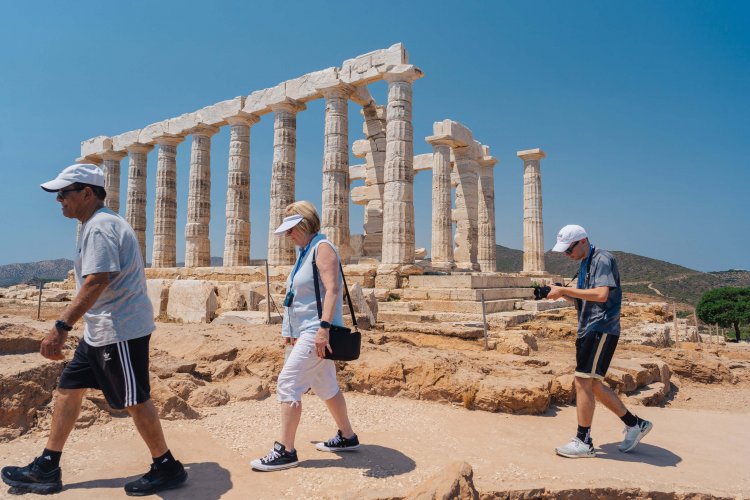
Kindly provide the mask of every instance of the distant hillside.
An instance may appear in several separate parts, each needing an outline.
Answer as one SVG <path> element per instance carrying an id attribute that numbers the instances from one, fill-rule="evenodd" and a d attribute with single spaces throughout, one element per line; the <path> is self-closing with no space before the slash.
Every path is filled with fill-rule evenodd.
<path id="1" fill-rule="evenodd" d="M 67 274 L 73 267 L 73 261 L 68 259 L 57 259 L 28 263 L 10 264 L 0 266 L 0 287 L 7 287 L 16 284 L 25 282 L 33 278 L 39 278 L 58 281 L 66 278 Z"/>
<path id="2" fill-rule="evenodd" d="M 659 296 L 692 304 L 696 304 L 702 294 L 709 289 L 724 286 L 750 286 L 750 272 L 742 270 L 734 270 L 705 273 L 659 260 L 624 252 L 611 251 L 617 259 L 620 270 L 623 291 Z M 570 279 L 577 270 L 577 265 L 562 254 L 547 252 L 545 256 L 545 264 L 548 272 Z M 522 268 L 522 251 L 497 245 L 497 271 L 508 272 L 519 272 Z"/>

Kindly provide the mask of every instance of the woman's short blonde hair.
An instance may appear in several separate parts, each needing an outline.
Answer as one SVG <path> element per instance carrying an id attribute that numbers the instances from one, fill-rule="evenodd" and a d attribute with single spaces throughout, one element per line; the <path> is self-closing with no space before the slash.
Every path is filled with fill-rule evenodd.
<path id="1" fill-rule="evenodd" d="M 298 215 L 302 216 L 303 220 L 296 225 L 308 234 L 314 234 L 320 231 L 320 218 L 314 205 L 308 201 L 303 200 L 292 203 L 285 208 L 285 216 Z"/>

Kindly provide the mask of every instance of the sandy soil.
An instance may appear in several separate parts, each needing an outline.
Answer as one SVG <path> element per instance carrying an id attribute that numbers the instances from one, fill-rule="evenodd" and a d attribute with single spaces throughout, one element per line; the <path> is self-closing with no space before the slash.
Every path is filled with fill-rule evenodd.
<path id="1" fill-rule="evenodd" d="M 558 490 L 599 487 L 636 488 L 652 491 L 698 493 L 741 498 L 750 497 L 750 477 L 747 473 L 750 405 L 750 382 L 742 378 L 737 384 L 706 385 L 684 380 L 663 407 L 634 407 L 634 413 L 654 421 L 655 428 L 633 454 L 620 454 L 615 447 L 621 438 L 622 423 L 600 406 L 594 424 L 593 435 L 599 454 L 594 460 L 573 460 L 557 457 L 552 449 L 568 440 L 575 430 L 575 407 L 552 407 L 541 417 L 472 411 L 456 405 L 346 393 L 351 419 L 363 445 L 360 451 L 341 456 L 315 451 L 314 442 L 331 437 L 336 431 L 323 403 L 311 395 L 304 396 L 302 421 L 296 443 L 301 461 L 300 468 L 271 473 L 251 472 L 248 462 L 266 453 L 279 432 L 279 408 L 273 396 L 260 401 L 233 402 L 214 408 L 198 408 L 203 419 L 162 421 L 172 450 L 189 468 L 190 480 L 184 488 L 159 495 L 163 498 L 211 499 L 226 498 L 372 498 L 399 497 L 452 462 L 465 460 L 473 466 L 476 488 L 484 494 L 534 488 Z M 145 473 L 149 460 L 148 453 L 128 418 L 114 418 L 111 422 L 73 431 L 62 460 L 65 489 L 55 498 L 123 498 L 122 484 Z M 154 336 L 154 349 L 178 356 L 205 349 L 207 340 L 216 349 L 247 341 L 247 328 L 160 324 Z M 45 433 L 39 429 L 0 445 L 0 464 L 26 464 L 44 447 Z M 16 322 L 45 329 L 48 324 L 27 319 L 37 310 L 3 306 L 0 310 L 1 322 Z M 482 353 L 480 344 L 420 335 L 424 343 L 447 352 L 458 349 Z M 541 342 L 538 356 L 561 364 L 572 352 L 564 341 Z M 731 356 L 745 359 L 750 353 L 748 346 L 727 346 Z M 278 327 L 252 328 L 252 336 L 277 336 Z M 619 355 L 638 354 L 642 350 L 623 348 Z M 0 486 L 0 498 L 13 498 L 4 486 Z M 55 310 L 44 316 L 55 317 Z"/>

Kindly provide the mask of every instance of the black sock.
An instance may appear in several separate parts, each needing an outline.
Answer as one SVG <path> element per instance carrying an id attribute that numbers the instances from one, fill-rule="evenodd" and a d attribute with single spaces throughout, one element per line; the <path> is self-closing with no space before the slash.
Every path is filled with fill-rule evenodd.
<path id="1" fill-rule="evenodd" d="M 63 451 L 52 451 L 45 448 L 41 456 L 42 460 L 40 461 L 40 465 L 42 469 L 46 471 L 50 471 L 55 469 L 59 467 L 60 459 Z"/>
<path id="2" fill-rule="evenodd" d="M 153 463 L 159 468 L 169 468 L 175 465 L 176 461 L 168 449 L 166 453 L 158 457 L 153 458 Z"/>
<path id="3" fill-rule="evenodd" d="M 633 427 L 640 423 L 640 419 L 639 419 L 635 416 L 628 410 L 626 410 L 626 414 L 621 417 L 620 417 L 622 421 L 626 426 Z"/>
<path id="4" fill-rule="evenodd" d="M 591 439 L 590 431 L 591 427 L 584 427 L 579 425 L 578 428 L 576 437 L 583 442 L 587 444 L 591 444 L 592 440 Z"/>

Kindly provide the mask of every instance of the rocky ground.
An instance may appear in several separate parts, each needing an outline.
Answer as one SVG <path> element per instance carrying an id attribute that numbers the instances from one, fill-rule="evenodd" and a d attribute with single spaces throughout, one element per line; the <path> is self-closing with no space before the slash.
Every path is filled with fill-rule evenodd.
<path id="1" fill-rule="evenodd" d="M 663 327 L 671 322 L 663 307 L 631 305 L 624 308 L 623 327 L 631 340 L 620 345 L 607 380 L 637 413 L 655 421 L 655 429 L 633 455 L 621 455 L 616 449 L 622 425 L 602 408 L 596 416 L 594 436 L 601 455 L 596 461 L 558 459 L 551 450 L 569 438 L 575 427 L 574 393 L 572 383 L 574 324 L 573 311 L 548 312 L 517 328 L 494 332 L 496 349 L 484 351 L 484 342 L 405 332 L 366 331 L 361 360 L 339 364 L 339 380 L 346 393 L 353 421 L 365 446 L 360 452 L 342 457 L 315 452 L 312 441 L 327 438 L 335 432 L 322 402 L 306 394 L 298 442 L 302 463 L 299 469 L 270 474 L 250 472 L 247 461 L 264 453 L 276 437 L 278 425 L 275 379 L 284 361 L 278 326 L 194 325 L 159 323 L 152 341 L 152 394 L 162 416 L 171 447 L 191 468 L 190 487 L 164 496 L 178 498 L 232 498 L 327 497 L 402 498 L 410 493 L 428 495 L 432 487 L 466 496 L 475 488 L 483 498 L 580 498 L 586 490 L 590 498 L 618 497 L 647 498 L 662 492 L 665 498 L 683 498 L 693 494 L 750 497 L 750 481 L 744 473 L 750 432 L 746 426 L 750 405 L 750 346 L 681 342 L 680 348 L 660 347 Z M 47 361 L 37 354 L 39 341 L 64 304 L 45 304 L 39 322 L 33 305 L 0 301 L 0 461 L 25 463 L 42 448 L 49 423 L 53 388 L 64 363 Z M 99 392 L 91 391 L 63 459 L 66 488 L 60 496 L 79 499 L 121 495 L 121 485 L 131 476 L 141 473 L 148 456 L 128 418 L 108 408 Z M 69 342 L 71 349 L 81 332 L 75 329 Z"/>

